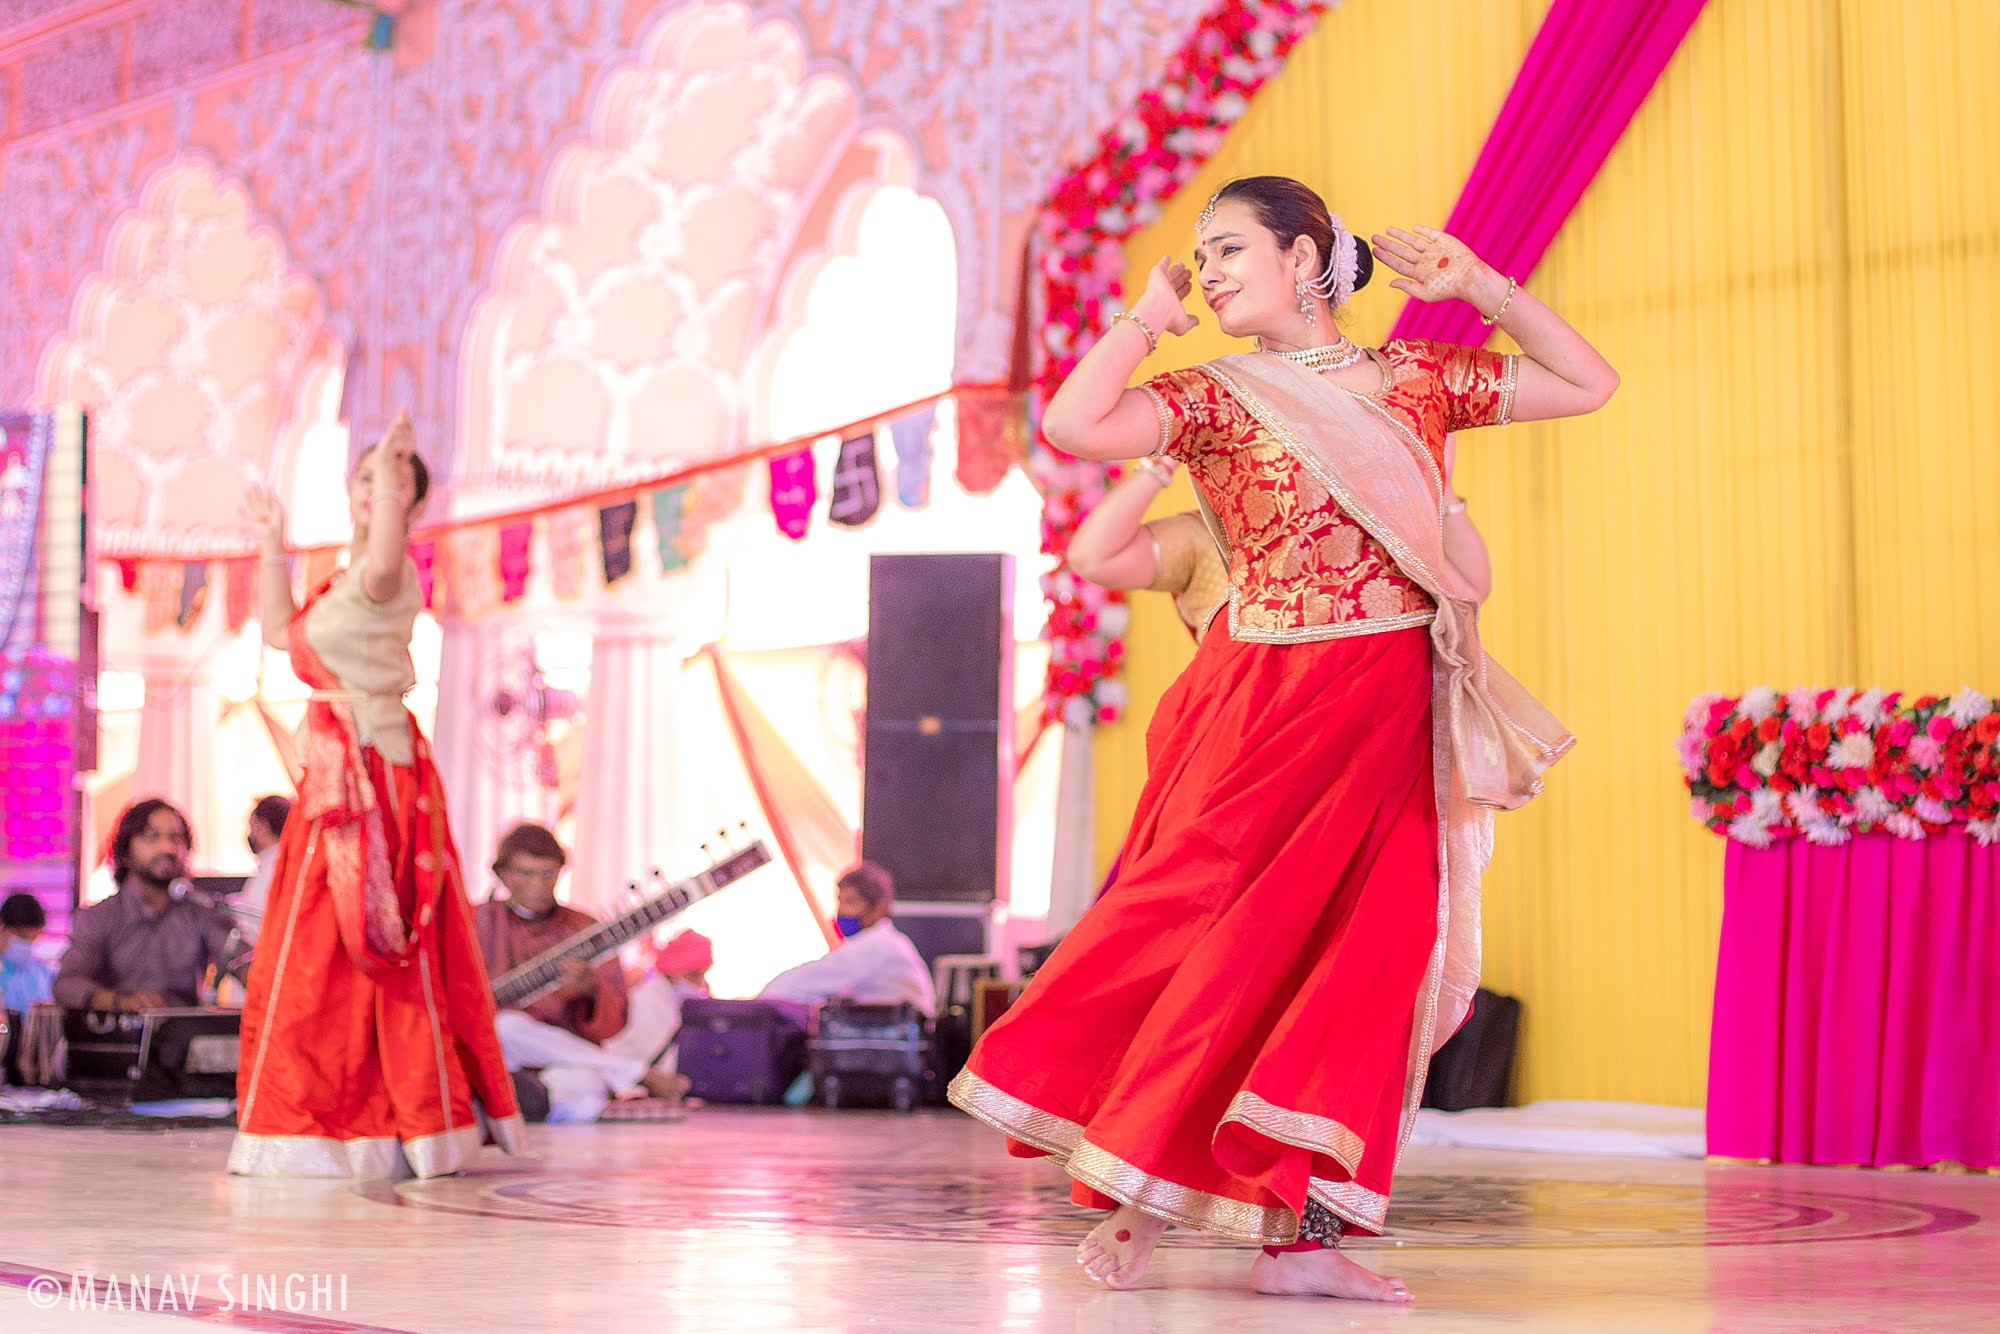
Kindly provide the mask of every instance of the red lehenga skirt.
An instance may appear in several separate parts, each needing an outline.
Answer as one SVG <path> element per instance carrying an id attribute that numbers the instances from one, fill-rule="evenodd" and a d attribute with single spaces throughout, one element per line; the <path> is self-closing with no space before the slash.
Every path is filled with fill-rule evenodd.
<path id="1" fill-rule="evenodd" d="M 1056 1158 L 1074 1180 L 1074 1201 L 1102 1209 L 1122 1201 L 1181 1224 L 1256 1243 L 1291 1243 L 1308 1197 L 1361 1231 L 1381 1231 L 1399 1145 L 1416 997 L 1436 941 L 1439 864 L 1431 721 L 1431 646 L 1427 630 L 1411 629 L 1286 646 L 1234 642 L 1219 624 L 1205 637 L 1193 663 L 1163 698 L 1148 735 L 1149 774 L 1114 884 L 1056 950 L 1019 1001 L 984 1037 L 950 1091 L 955 1104 L 1008 1135 L 1011 1153 Z"/>
<path id="2" fill-rule="evenodd" d="M 358 965 L 339 921 L 346 888 L 322 822 L 296 812 L 284 831 L 262 933 L 248 979 L 239 1068 L 239 1127 L 228 1169 L 240 1175 L 389 1177 L 449 1174 L 467 1165 L 488 1138 L 514 1153 L 525 1138 L 494 1027 L 495 1007 L 445 815 L 444 794 L 428 749 L 412 721 L 415 763 L 387 766 L 372 747 L 358 752 L 377 805 L 396 912 L 409 931 L 405 958 L 373 972 Z"/>

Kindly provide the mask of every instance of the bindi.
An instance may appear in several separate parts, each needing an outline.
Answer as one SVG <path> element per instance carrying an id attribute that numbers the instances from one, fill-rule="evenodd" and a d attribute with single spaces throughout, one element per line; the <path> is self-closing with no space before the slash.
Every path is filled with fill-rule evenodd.
<path id="1" fill-rule="evenodd" d="M 1443 258 L 1438 261 L 1437 268 L 1441 270 L 1449 268 L 1450 262 L 1449 258 Z"/>

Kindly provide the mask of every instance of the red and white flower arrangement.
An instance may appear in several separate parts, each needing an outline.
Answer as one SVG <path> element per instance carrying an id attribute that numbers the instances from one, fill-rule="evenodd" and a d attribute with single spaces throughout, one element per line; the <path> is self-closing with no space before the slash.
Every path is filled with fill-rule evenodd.
<path id="1" fill-rule="evenodd" d="M 1761 686 L 1736 699 L 1705 693 L 1690 704 L 1679 748 L 1694 817 L 1716 832 L 1756 848 L 1796 834 L 1822 846 L 1844 843 L 1854 834 L 1880 830 L 1911 840 L 1959 827 L 1985 845 L 2000 842 L 2000 715 L 1992 699 L 1968 687 L 1949 699 L 1929 694 L 1905 704 L 1901 692 L 1799 689 L 1786 694 Z"/>
<path id="2" fill-rule="evenodd" d="M 1222 0 L 1200 20 L 1164 72 L 1159 86 L 1144 92 L 1130 111 L 1101 135 L 1094 155 L 1055 185 L 1046 202 L 1034 243 L 1040 325 L 1038 359 L 1031 407 L 1036 427 L 1031 473 L 1044 497 L 1042 550 L 1059 561 L 1043 581 L 1052 647 L 1046 694 L 1049 712 L 1073 723 L 1115 722 L 1125 704 L 1124 686 L 1115 679 L 1124 654 L 1125 595 L 1085 582 L 1066 567 L 1066 547 L 1082 517 L 1103 498 L 1118 471 L 1057 451 L 1039 432 L 1040 409 L 1121 308 L 1125 239 L 1160 216 L 1163 206 L 1195 175 L 1264 83 L 1281 69 L 1289 52 L 1336 0 Z"/>

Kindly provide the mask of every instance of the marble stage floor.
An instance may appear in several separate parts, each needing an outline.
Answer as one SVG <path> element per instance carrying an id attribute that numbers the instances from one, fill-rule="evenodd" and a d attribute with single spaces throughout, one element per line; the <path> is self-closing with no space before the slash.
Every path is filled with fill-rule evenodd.
<path id="1" fill-rule="evenodd" d="M 223 1174 L 228 1132 L 0 1128 L 0 1329 L 11 1334 L 198 1331 L 202 1326 L 299 1334 L 376 1330 L 501 1334 L 506 1331 L 1056 1331 L 1102 1334 L 1315 1330 L 1970 1330 L 2000 1325 L 2000 1178 L 1733 1167 L 1691 1162 L 1428 1148 L 1409 1152 L 1391 1216 L 1395 1235 L 1364 1246 L 1365 1260 L 1406 1280 L 1420 1302 L 1413 1312 L 1315 1300 L 1254 1297 L 1241 1286 L 1250 1251 L 1171 1231 L 1142 1290 L 1117 1294 L 1092 1287 L 1071 1259 L 1088 1218 L 1070 1207 L 1054 1168 L 1007 1159 L 996 1138 L 957 1115 L 709 1109 L 680 1124 L 533 1128 L 535 1160 L 488 1159 L 466 1177 L 397 1185 L 233 1180 Z M 82 1276 L 94 1280 L 95 1308 L 74 1310 Z"/>

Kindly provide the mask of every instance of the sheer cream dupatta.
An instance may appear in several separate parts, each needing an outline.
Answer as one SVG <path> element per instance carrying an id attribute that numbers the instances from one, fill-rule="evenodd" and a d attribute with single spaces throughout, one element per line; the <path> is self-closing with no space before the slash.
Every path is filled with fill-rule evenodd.
<path id="1" fill-rule="evenodd" d="M 1491 811 L 1521 807 L 1542 789 L 1542 775 L 1574 742 L 1560 722 L 1480 647 L 1472 590 L 1446 557 L 1443 545 L 1443 478 L 1423 443 L 1381 409 L 1310 370 L 1273 356 L 1253 352 L 1225 357 L 1203 367 L 1388 551 L 1401 570 L 1434 597 L 1439 612 L 1431 627 L 1433 675 L 1433 766 L 1440 819 L 1438 937 L 1418 999 L 1402 1130 L 1405 1141 L 1413 1127 L 1430 1056 L 1456 1029 L 1469 1010 L 1480 972 L 1479 883 L 1491 853 Z"/>

